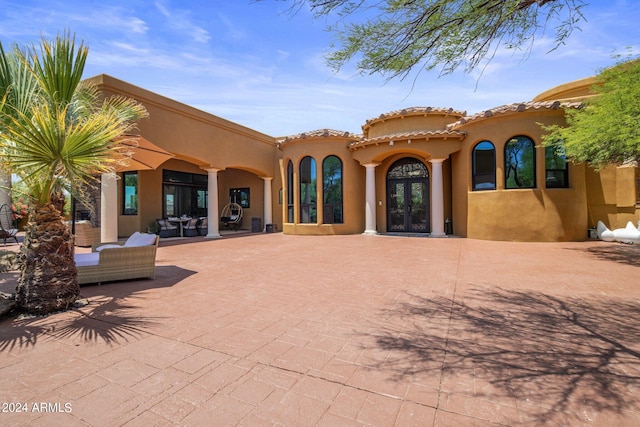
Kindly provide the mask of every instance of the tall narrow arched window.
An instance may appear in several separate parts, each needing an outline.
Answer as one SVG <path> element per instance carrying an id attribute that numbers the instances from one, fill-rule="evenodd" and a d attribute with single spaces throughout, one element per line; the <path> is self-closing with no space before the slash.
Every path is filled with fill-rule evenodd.
<path id="1" fill-rule="evenodd" d="M 488 141 L 483 141 L 476 144 L 473 150 L 472 157 L 473 183 L 473 190 L 496 190 L 496 154 L 494 145 Z"/>
<path id="2" fill-rule="evenodd" d="M 287 222 L 292 223 L 294 222 L 294 180 L 293 165 L 290 160 L 287 165 L 287 202 L 286 200 L 287 206 Z"/>
<path id="3" fill-rule="evenodd" d="M 343 186 L 342 182 L 343 178 L 342 165 L 341 159 L 334 155 L 324 158 L 322 169 L 323 189 L 323 223 L 327 224 L 336 223 L 343 223 Z"/>
<path id="4" fill-rule="evenodd" d="M 505 145 L 504 153 L 505 153 L 505 189 L 531 188 L 535 188 L 536 184 L 535 171 L 536 167 L 535 156 L 535 145 L 532 139 L 525 136 L 517 136 L 510 139 Z"/>
<path id="5" fill-rule="evenodd" d="M 300 171 L 299 175 L 300 185 L 300 223 L 317 223 L 317 193 L 316 162 L 314 158 L 308 156 L 303 158 L 300 164 Z"/>
<path id="6" fill-rule="evenodd" d="M 545 179 L 547 188 L 569 188 L 568 175 L 568 164 L 563 147 L 546 146 L 545 151 L 545 170 L 546 174 Z"/>

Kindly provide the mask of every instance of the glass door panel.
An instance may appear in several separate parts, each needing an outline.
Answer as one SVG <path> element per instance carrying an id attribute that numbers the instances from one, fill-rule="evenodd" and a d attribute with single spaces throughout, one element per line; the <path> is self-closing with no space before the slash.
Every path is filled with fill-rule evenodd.
<path id="1" fill-rule="evenodd" d="M 428 216 L 427 211 L 428 211 L 427 188 L 426 182 L 422 181 L 412 181 L 410 187 L 410 195 L 411 205 L 409 209 L 410 211 L 410 223 L 408 228 L 412 231 L 419 232 L 428 232 L 428 224 L 427 220 Z"/>
<path id="2" fill-rule="evenodd" d="M 389 185 L 388 227 L 389 231 L 405 231 L 405 210 L 406 206 L 405 199 L 405 183 L 401 181 L 399 182 L 391 182 Z"/>

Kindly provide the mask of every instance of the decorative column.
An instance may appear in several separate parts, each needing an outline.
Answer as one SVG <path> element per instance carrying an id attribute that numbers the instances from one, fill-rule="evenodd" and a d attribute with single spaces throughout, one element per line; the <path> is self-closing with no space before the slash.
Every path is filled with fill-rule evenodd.
<path id="1" fill-rule="evenodd" d="M 374 163 L 362 165 L 366 168 L 366 192 L 365 215 L 365 228 L 364 235 L 378 235 L 376 223 L 376 195 L 375 172 L 375 168 L 380 164 Z"/>
<path id="2" fill-rule="evenodd" d="M 272 224 L 272 183 L 273 177 L 261 177 L 264 181 L 264 226 L 263 231 L 266 231 L 266 224 Z"/>
<path id="3" fill-rule="evenodd" d="M 101 222 L 100 226 L 101 232 L 101 242 L 114 242 L 118 241 L 118 222 L 117 199 L 117 177 L 115 173 L 110 174 L 102 174 L 101 179 L 101 203 L 100 208 Z"/>
<path id="4" fill-rule="evenodd" d="M 208 173 L 208 234 L 204 237 L 209 238 L 220 238 L 219 229 L 219 216 L 218 193 L 218 172 L 222 169 L 210 168 L 205 169 Z"/>
<path id="5" fill-rule="evenodd" d="M 432 159 L 428 161 L 432 164 L 431 190 L 432 200 L 431 207 L 432 205 L 431 237 L 447 237 L 444 228 L 444 197 L 443 182 L 442 163 L 447 159 Z"/>
<path id="6" fill-rule="evenodd" d="M 10 207 L 12 203 L 11 190 L 11 173 L 5 171 L 0 169 L 0 206 L 3 204 L 8 204 Z"/>

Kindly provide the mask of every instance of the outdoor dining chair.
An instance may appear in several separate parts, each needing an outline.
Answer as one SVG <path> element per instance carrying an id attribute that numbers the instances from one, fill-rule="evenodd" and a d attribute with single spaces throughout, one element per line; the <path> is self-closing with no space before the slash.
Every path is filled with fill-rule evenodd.
<path id="1" fill-rule="evenodd" d="M 13 218 L 13 213 L 10 206 L 7 204 L 3 204 L 0 208 L 0 236 L 3 240 L 4 246 L 6 246 L 7 239 L 14 239 L 17 245 L 19 243 L 17 237 L 18 229 Z"/>
<path id="2" fill-rule="evenodd" d="M 198 236 L 199 234 L 197 227 L 197 226 L 199 219 L 197 218 L 190 218 L 183 226 L 183 234 L 185 237 L 189 237 Z"/>

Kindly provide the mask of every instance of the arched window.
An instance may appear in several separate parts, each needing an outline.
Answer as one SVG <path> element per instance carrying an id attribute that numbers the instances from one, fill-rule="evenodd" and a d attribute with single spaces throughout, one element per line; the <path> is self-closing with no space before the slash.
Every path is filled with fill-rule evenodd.
<path id="1" fill-rule="evenodd" d="M 323 189 L 323 223 L 327 224 L 336 223 L 343 223 L 343 187 L 342 182 L 343 178 L 342 165 L 341 159 L 334 155 L 324 158 L 322 169 Z"/>
<path id="2" fill-rule="evenodd" d="M 488 141 L 483 141 L 476 144 L 473 150 L 472 157 L 473 185 L 473 190 L 496 190 L 496 154 L 494 145 Z"/>
<path id="3" fill-rule="evenodd" d="M 316 162 L 314 158 L 308 156 L 303 158 L 300 164 L 300 171 L 299 175 L 300 183 L 300 223 L 317 223 L 317 199 Z"/>
<path id="4" fill-rule="evenodd" d="M 504 153 L 505 153 L 505 189 L 531 188 L 535 188 L 536 184 L 535 173 L 536 164 L 535 159 L 535 146 L 533 140 L 525 136 L 517 136 L 510 139 L 505 145 Z"/>
<path id="5" fill-rule="evenodd" d="M 294 182 L 293 165 L 290 159 L 287 166 L 287 222 L 292 223 L 294 222 Z"/>
<path id="6" fill-rule="evenodd" d="M 545 168 L 546 172 L 545 179 L 547 188 L 569 188 L 568 175 L 568 163 L 562 147 L 547 146 L 545 149 Z"/>

